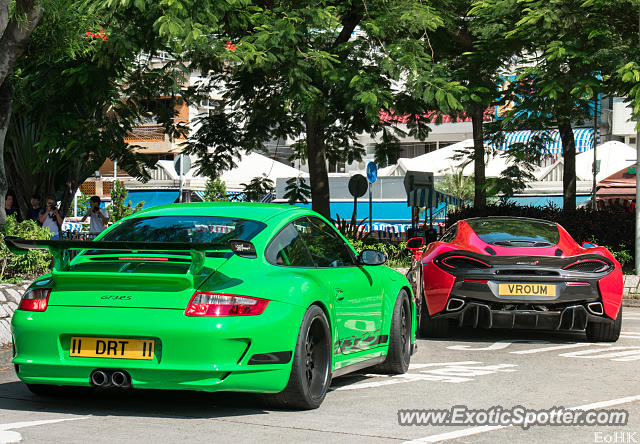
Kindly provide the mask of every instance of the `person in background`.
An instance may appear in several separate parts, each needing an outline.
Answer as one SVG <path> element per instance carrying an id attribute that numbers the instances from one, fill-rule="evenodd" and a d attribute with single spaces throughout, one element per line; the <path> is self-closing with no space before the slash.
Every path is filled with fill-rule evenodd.
<path id="1" fill-rule="evenodd" d="M 20 222 L 22 220 L 20 212 L 17 206 L 17 200 L 13 192 L 9 191 L 5 197 L 5 211 L 7 218 L 11 215 L 15 215 L 16 219 Z"/>
<path id="2" fill-rule="evenodd" d="M 56 201 L 54 197 L 48 197 L 46 203 L 46 207 L 41 212 L 39 218 L 41 225 L 47 227 L 51 231 L 52 235 L 51 240 L 59 240 L 60 232 L 60 228 L 63 222 L 63 218 L 60 216 Z"/>
<path id="3" fill-rule="evenodd" d="M 30 206 L 27 212 L 27 219 L 36 222 L 40 226 L 42 225 L 39 219 L 40 215 L 43 210 L 41 206 L 41 200 L 39 194 L 33 194 L 30 199 Z"/>
<path id="4" fill-rule="evenodd" d="M 109 220 L 109 217 L 106 209 L 100 209 L 101 200 L 99 196 L 92 196 L 90 199 L 90 209 L 81 220 L 80 222 L 84 222 L 89 216 L 90 220 L 90 228 L 89 232 L 93 234 L 97 234 L 103 231 Z"/>

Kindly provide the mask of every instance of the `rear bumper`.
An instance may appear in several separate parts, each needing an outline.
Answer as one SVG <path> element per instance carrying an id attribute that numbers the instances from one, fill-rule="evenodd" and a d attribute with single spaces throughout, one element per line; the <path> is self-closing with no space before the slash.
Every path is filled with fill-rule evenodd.
<path id="1" fill-rule="evenodd" d="M 269 393 L 281 391 L 286 385 L 290 375 L 291 363 L 248 364 L 254 355 L 293 351 L 304 310 L 297 306 L 271 301 L 263 314 L 254 316 L 208 318 L 186 317 L 182 310 L 94 307 L 76 307 L 50 306 L 42 313 L 16 311 L 12 323 L 16 354 L 13 361 L 19 378 L 28 383 L 88 386 L 90 373 L 96 369 L 121 369 L 130 373 L 133 388 L 168 389 L 189 389 L 211 391 L 226 390 Z M 141 338 L 155 340 L 155 354 L 153 360 L 77 357 L 68 356 L 72 336 L 90 336 L 114 338 Z"/>
<path id="2" fill-rule="evenodd" d="M 605 316 L 591 313 L 587 306 L 588 303 L 582 304 L 573 304 L 566 306 L 540 310 L 534 308 L 528 309 L 507 309 L 508 305 L 502 306 L 490 305 L 481 301 L 468 301 L 456 297 L 455 301 L 464 301 L 464 306 L 455 310 L 443 312 L 433 317 L 455 319 L 459 326 L 465 326 L 485 328 L 509 328 L 557 330 L 564 330 L 577 331 L 584 330 L 589 322 L 614 322 Z"/>

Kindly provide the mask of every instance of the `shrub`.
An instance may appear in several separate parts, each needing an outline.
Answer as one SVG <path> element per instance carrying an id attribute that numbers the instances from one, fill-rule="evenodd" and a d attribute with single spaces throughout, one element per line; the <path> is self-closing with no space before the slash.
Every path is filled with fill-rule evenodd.
<path id="1" fill-rule="evenodd" d="M 411 265 L 411 254 L 405 247 L 404 242 L 397 245 L 392 243 L 382 242 L 373 238 L 367 237 L 367 238 L 356 240 L 349 240 L 358 253 L 365 249 L 370 249 L 377 250 L 384 253 L 387 257 L 387 261 L 386 265 L 393 268 L 409 268 Z"/>
<path id="2" fill-rule="evenodd" d="M 31 279 L 48 271 L 51 260 L 51 254 L 46 250 L 30 250 L 28 253 L 19 255 L 10 253 L 3 239 L 0 239 L 0 281 L 5 280 L 12 282 L 16 282 L 22 279 Z M 45 227 L 39 227 L 33 220 L 28 220 L 18 223 L 15 216 L 10 216 L 0 231 L 2 235 L 15 236 L 22 238 L 31 240 L 40 239 L 48 239 L 52 236 L 49 229 Z"/>
<path id="3" fill-rule="evenodd" d="M 486 209 L 466 208 L 461 208 L 448 213 L 447 227 L 459 220 L 474 217 L 499 216 L 515 216 L 542 219 L 556 222 L 563 226 L 578 243 L 591 242 L 607 247 L 626 270 L 630 270 L 634 263 L 635 227 L 635 216 L 633 212 L 613 211 L 601 211 L 588 208 L 581 208 L 574 210 L 563 210 L 554 205 L 549 205 L 544 207 L 520 206 L 513 204 L 487 205 Z"/>

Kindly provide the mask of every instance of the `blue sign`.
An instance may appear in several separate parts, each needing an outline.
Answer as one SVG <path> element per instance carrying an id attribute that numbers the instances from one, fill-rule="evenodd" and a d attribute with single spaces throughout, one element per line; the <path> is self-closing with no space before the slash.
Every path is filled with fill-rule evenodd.
<path id="1" fill-rule="evenodd" d="M 367 178 L 370 183 L 374 183 L 377 179 L 378 168 L 376 163 L 372 162 L 368 162 L 366 170 L 367 176 Z"/>

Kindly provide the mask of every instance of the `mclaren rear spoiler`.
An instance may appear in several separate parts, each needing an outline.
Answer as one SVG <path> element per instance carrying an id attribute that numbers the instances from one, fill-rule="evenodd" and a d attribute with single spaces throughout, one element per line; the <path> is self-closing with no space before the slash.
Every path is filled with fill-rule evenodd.
<path id="1" fill-rule="evenodd" d="M 58 271 L 64 271 L 68 269 L 70 260 L 69 250 L 127 251 L 132 252 L 142 251 L 183 252 L 188 251 L 191 257 L 189 272 L 193 275 L 199 274 L 203 270 L 206 251 L 213 251 L 230 250 L 238 256 L 252 258 L 256 258 L 256 250 L 251 242 L 240 240 L 230 240 L 229 242 L 211 243 L 165 242 L 112 241 L 54 240 L 26 240 L 11 236 L 5 236 L 4 240 L 9 250 L 15 254 L 25 254 L 31 249 L 48 249 L 54 257 L 54 269 Z"/>

